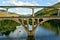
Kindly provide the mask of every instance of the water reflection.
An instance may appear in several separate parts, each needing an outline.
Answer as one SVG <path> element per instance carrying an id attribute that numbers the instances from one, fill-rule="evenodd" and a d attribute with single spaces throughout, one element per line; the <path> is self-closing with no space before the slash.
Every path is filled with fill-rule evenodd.
<path id="1" fill-rule="evenodd" d="M 55 32 L 51 30 L 46 29 L 41 26 L 38 26 L 35 32 L 35 36 L 44 36 L 55 35 Z"/>
<path id="2" fill-rule="evenodd" d="M 56 39 L 60 40 L 60 36 L 56 36 L 55 34 L 57 33 L 53 32 L 55 31 L 49 30 L 41 26 L 38 26 L 35 32 L 35 33 L 34 37 L 26 37 L 28 36 L 26 31 L 25 30 L 23 26 L 22 28 L 22 24 L 21 26 L 17 26 L 16 29 L 16 30 L 9 32 L 8 31 L 5 33 L 6 32 L 0 33 L 0 38 L 9 38 L 9 39 L 13 38 L 16 40 L 22 39 L 20 40 L 24 39 L 22 40 L 35 40 L 33 39 L 38 40 L 42 39 L 40 40 L 46 40 L 51 39 L 51 40 L 55 39 L 56 40 Z M 29 26 L 31 26 L 30 24 Z M 17 39 L 15 39 L 15 38 L 16 38 Z"/>
<path id="3" fill-rule="evenodd" d="M 15 31 L 10 33 L 9 36 L 10 37 L 27 37 L 27 34 L 25 30 L 22 26 L 21 24 L 21 26 L 17 26 Z M 13 35 L 12 36 L 12 34 L 13 34 Z"/>

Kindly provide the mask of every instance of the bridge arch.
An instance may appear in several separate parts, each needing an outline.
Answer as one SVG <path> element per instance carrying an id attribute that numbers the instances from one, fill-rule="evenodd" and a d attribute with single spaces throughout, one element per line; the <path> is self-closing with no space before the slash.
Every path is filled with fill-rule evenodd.
<path id="1" fill-rule="evenodd" d="M 49 19 L 51 20 L 47 20 L 42 23 L 42 26 L 50 30 L 52 30 L 56 32 L 56 34 L 60 34 L 60 19 Z"/>
<path id="2" fill-rule="evenodd" d="M 2 19 L 4 20 L 0 20 L 0 22 L 3 21 L 11 21 L 15 22 L 19 24 L 21 23 L 19 23 L 15 20 L 11 19 Z"/>
<path id="3" fill-rule="evenodd" d="M 44 20 L 39 23 L 42 24 L 45 22 L 52 20 L 60 20 L 60 19 L 53 19 L 55 18 L 51 19 L 47 18 L 48 19 L 42 19 Z"/>
<path id="4" fill-rule="evenodd" d="M 20 24 L 22 23 L 18 20 L 20 19 L 14 18 L 0 18 L 0 22 L 2 20 L 11 20 L 15 21 Z"/>

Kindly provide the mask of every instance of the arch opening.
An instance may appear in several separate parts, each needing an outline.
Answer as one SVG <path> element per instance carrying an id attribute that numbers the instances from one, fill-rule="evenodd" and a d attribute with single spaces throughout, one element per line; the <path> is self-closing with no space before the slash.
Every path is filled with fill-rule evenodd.
<path id="1" fill-rule="evenodd" d="M 49 30 L 53 30 L 54 31 L 58 34 L 60 34 L 60 19 L 50 19 L 52 20 L 48 20 L 42 23 L 41 25 L 45 28 Z"/>

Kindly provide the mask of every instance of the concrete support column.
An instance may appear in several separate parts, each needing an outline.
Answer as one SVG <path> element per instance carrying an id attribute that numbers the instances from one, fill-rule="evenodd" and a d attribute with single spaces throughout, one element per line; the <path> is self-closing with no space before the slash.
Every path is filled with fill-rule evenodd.
<path id="1" fill-rule="evenodd" d="M 6 16 L 8 16 L 8 8 L 6 8 Z"/>
<path id="2" fill-rule="evenodd" d="M 29 18 L 27 18 L 27 27 L 29 31 Z"/>
<path id="3" fill-rule="evenodd" d="M 29 31 L 28 34 L 28 36 L 34 36 L 34 31 Z"/>
<path id="4" fill-rule="evenodd" d="M 32 18 L 32 31 L 34 28 L 34 18 Z"/>
<path id="5" fill-rule="evenodd" d="M 20 19 L 22 20 L 22 25 L 24 25 L 24 18 Z"/>
<path id="6" fill-rule="evenodd" d="M 34 8 L 32 8 L 32 15 L 34 18 Z"/>
<path id="7" fill-rule="evenodd" d="M 39 17 L 37 20 L 38 26 L 40 25 L 39 21 Z"/>
<path id="8" fill-rule="evenodd" d="M 33 17 L 32 20 L 32 31 L 34 28 L 34 19 Z M 34 17 L 34 8 L 32 8 L 32 16 Z"/>
<path id="9" fill-rule="evenodd" d="M 60 8 L 58 8 L 58 16 L 60 16 Z"/>

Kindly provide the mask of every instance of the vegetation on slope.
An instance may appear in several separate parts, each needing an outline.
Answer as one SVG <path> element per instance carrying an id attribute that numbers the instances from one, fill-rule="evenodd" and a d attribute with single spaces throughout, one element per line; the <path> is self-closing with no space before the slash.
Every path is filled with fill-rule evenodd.
<path id="1" fill-rule="evenodd" d="M 0 21 L 0 32 L 2 32 L 14 30 L 16 29 L 16 26 L 20 25 L 20 24 L 12 20 L 4 20 Z M 16 17 L 21 16 L 15 13 L 9 12 L 8 13 L 7 15 L 6 10 L 0 10 L 0 17 L 7 17 L 5 16 L 14 17 L 12 16 Z"/>
<path id="2" fill-rule="evenodd" d="M 0 32 L 8 31 L 15 30 L 17 25 L 18 27 L 20 24 L 12 20 L 3 20 L 1 21 L 0 22 Z"/>
<path id="3" fill-rule="evenodd" d="M 43 9 L 38 11 L 38 12 L 35 13 L 35 16 L 54 16 L 52 15 L 56 16 L 58 12 L 58 9 L 54 8 L 43 8 Z M 52 6 L 60 6 L 60 2 L 54 5 Z"/>
<path id="4" fill-rule="evenodd" d="M 12 16 L 16 17 L 21 16 L 15 13 L 9 12 L 8 11 L 8 15 L 5 10 L 0 10 L 0 17 L 5 17 L 3 16 L 7 17 L 6 16 L 12 17 Z"/>
<path id="5" fill-rule="evenodd" d="M 60 20 L 54 19 L 56 20 L 51 20 L 47 21 L 42 24 L 43 27 L 49 30 L 52 30 L 56 32 L 56 34 L 60 34 Z"/>

